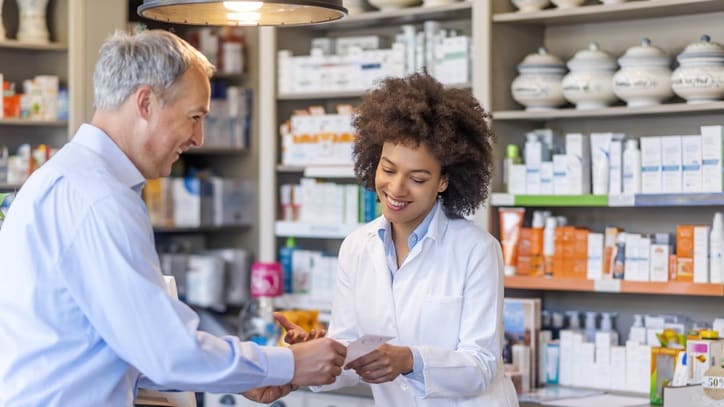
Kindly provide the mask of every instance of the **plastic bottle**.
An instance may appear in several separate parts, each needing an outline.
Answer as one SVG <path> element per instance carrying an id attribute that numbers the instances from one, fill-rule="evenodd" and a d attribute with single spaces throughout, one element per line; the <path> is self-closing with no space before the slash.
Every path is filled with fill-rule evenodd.
<path id="1" fill-rule="evenodd" d="M 565 313 L 568 317 L 568 321 L 569 321 L 567 329 L 569 330 L 576 331 L 580 331 L 581 329 L 579 316 L 579 312 L 574 310 L 572 311 L 566 311 Z"/>
<path id="2" fill-rule="evenodd" d="M 534 211 L 533 216 L 531 231 L 530 275 L 533 276 L 540 277 L 544 275 L 544 258 L 543 253 L 545 217 L 543 211 Z"/>
<path id="3" fill-rule="evenodd" d="M 543 245 L 544 267 L 544 276 L 553 276 L 553 260 L 555 249 L 555 231 L 557 224 L 556 218 L 551 216 L 551 217 L 546 218 L 543 236 Z"/>
<path id="4" fill-rule="evenodd" d="M 585 328 L 585 334 L 587 342 L 594 342 L 595 340 L 596 328 L 596 324 L 597 312 L 593 311 L 586 311 Z"/>
<path id="5" fill-rule="evenodd" d="M 625 233 L 619 233 L 616 239 L 616 250 L 615 255 L 613 259 L 612 277 L 615 279 L 624 279 L 625 263 Z"/>
<path id="6" fill-rule="evenodd" d="M 623 156 L 623 194 L 633 194 L 641 192 L 641 153 L 638 147 L 638 139 L 627 139 Z"/>
<path id="7" fill-rule="evenodd" d="M 724 258 L 723 252 L 724 248 L 724 222 L 721 212 L 716 212 L 714 216 L 709 242 L 710 280 L 711 283 L 722 283 L 724 279 L 723 273 L 724 269 L 722 262 Z"/>
<path id="8" fill-rule="evenodd" d="M 505 157 L 503 161 L 503 185 L 504 191 L 509 192 L 508 186 L 509 184 L 510 173 L 511 173 L 513 164 L 521 164 L 521 159 L 519 155 L 519 147 L 515 144 L 507 144 L 505 152 L 506 152 Z"/>
<path id="9" fill-rule="evenodd" d="M 282 266 L 283 278 L 283 293 L 293 293 L 293 276 L 292 263 L 293 253 L 296 248 L 296 243 L 295 238 L 290 236 L 287 239 L 284 247 L 280 248 L 279 256 L 279 260 Z"/>

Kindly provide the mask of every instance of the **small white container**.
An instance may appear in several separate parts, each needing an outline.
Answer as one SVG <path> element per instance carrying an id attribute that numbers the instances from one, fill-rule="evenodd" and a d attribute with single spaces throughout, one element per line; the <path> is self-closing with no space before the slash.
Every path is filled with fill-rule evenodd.
<path id="1" fill-rule="evenodd" d="M 607 5 L 616 4 L 620 4 L 625 2 L 628 0 L 598 0 L 603 4 Z"/>
<path id="2" fill-rule="evenodd" d="M 561 59 L 548 53 L 545 47 L 540 47 L 537 53 L 529 54 L 518 66 L 519 76 L 515 78 L 511 84 L 511 91 L 514 100 L 526 107 L 526 110 L 542 110 L 553 109 L 565 103 L 561 82 L 566 69 Z"/>
<path id="3" fill-rule="evenodd" d="M 630 47 L 618 61 L 621 69 L 613 75 L 613 92 L 621 99 L 627 102 L 628 107 L 657 105 L 673 96 L 673 92 L 671 88 L 671 79 L 670 58 L 660 48 L 653 46 L 647 37 L 641 40 L 641 45 Z"/>
<path id="4" fill-rule="evenodd" d="M 368 3 L 382 11 L 387 11 L 400 9 L 420 5 L 421 0 L 368 0 Z"/>
<path id="5" fill-rule="evenodd" d="M 560 9 L 564 9 L 573 8 L 581 6 L 584 2 L 586 0 L 551 0 L 554 5 L 558 8 Z"/>
<path id="6" fill-rule="evenodd" d="M 617 64 L 614 58 L 607 52 L 600 49 L 598 43 L 591 43 L 588 48 L 578 51 L 571 60 L 567 63 L 570 73 L 564 76 L 562 83 L 564 96 L 567 100 L 576 105 L 576 109 L 590 109 L 603 108 L 615 102 L 616 98 L 612 88 L 612 81 L 613 75 L 617 68 Z"/>
<path id="7" fill-rule="evenodd" d="M 545 8 L 550 4 L 550 0 L 511 0 L 511 2 L 517 9 L 518 7 L 519 12 L 531 12 L 538 11 Z"/>
<path id="8" fill-rule="evenodd" d="M 702 35 L 700 42 L 689 44 L 677 58 L 680 65 L 673 73 L 671 79 L 673 91 L 689 103 L 702 103 L 720 100 L 724 94 L 724 48 L 721 44 L 711 41 L 709 35 Z"/>

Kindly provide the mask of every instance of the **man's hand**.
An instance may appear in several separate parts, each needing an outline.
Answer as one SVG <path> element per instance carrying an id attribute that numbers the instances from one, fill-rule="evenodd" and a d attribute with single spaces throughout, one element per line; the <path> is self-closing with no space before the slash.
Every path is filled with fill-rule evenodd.
<path id="1" fill-rule="evenodd" d="M 284 338 L 284 341 L 289 344 L 294 344 L 308 341 L 310 340 L 324 337 L 326 333 L 325 329 L 318 330 L 312 329 L 308 334 L 304 329 L 290 321 L 283 313 L 276 312 L 273 314 L 275 320 L 286 330 L 286 334 Z"/>
<path id="2" fill-rule="evenodd" d="M 294 356 L 295 363 L 292 384 L 298 386 L 321 385 L 333 383 L 336 377 L 340 375 L 346 354 L 346 347 L 342 344 L 329 338 L 321 338 L 299 343 L 290 346 Z"/>
<path id="3" fill-rule="evenodd" d="M 297 389 L 299 387 L 289 384 L 279 386 L 270 386 L 252 389 L 241 394 L 248 399 L 258 403 L 267 404 L 271 403 Z"/>
<path id="4" fill-rule="evenodd" d="M 413 365 L 413 358 L 412 353 L 408 347 L 395 346 L 384 344 L 375 350 L 354 360 L 346 365 L 344 369 L 353 369 L 365 382 L 377 384 L 391 381 L 401 374 L 406 374 L 412 371 Z"/>

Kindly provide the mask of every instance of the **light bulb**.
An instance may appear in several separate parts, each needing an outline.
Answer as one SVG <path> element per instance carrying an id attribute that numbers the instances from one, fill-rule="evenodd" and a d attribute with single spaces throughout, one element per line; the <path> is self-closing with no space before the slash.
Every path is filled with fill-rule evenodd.
<path id="1" fill-rule="evenodd" d="M 225 1 L 224 5 L 226 9 L 231 11 L 244 13 L 245 12 L 249 12 L 259 10 L 263 5 L 263 3 L 259 1 Z"/>

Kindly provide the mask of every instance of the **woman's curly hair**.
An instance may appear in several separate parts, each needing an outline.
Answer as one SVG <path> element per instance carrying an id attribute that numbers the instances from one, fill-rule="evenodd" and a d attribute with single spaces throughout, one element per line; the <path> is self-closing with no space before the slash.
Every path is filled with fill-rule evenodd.
<path id="1" fill-rule="evenodd" d="M 375 176 L 383 144 L 387 142 L 415 147 L 425 145 L 441 164 L 443 176 L 447 176 L 448 188 L 440 195 L 446 214 L 454 218 L 473 213 L 487 197 L 493 165 L 493 148 L 494 136 L 489 124 L 489 116 L 468 90 L 447 88 L 426 73 L 417 73 L 404 78 L 390 78 L 383 81 L 380 86 L 366 95 L 357 109 L 353 124 L 357 131 L 357 138 L 353 148 L 354 169 L 363 186 L 371 190 L 375 190 Z"/>

